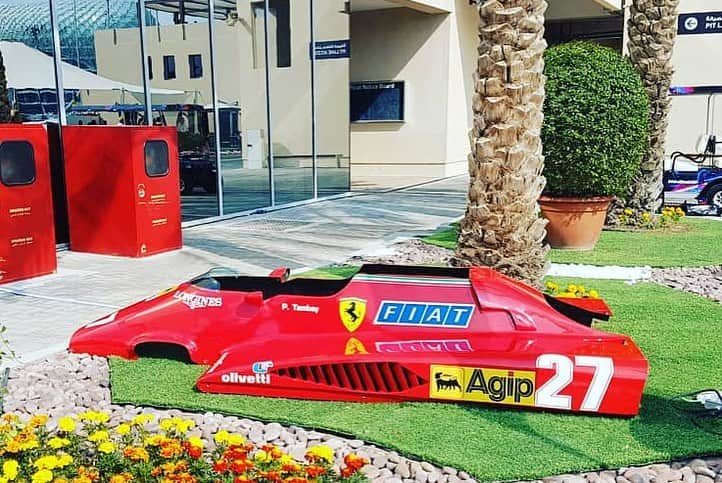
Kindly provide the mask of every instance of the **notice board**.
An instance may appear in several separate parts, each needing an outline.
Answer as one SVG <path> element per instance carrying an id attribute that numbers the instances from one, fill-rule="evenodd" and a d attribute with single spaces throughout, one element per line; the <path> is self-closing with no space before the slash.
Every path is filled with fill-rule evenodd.
<path id="1" fill-rule="evenodd" d="M 404 81 L 365 81 L 352 83 L 350 96 L 351 102 L 350 110 L 351 116 L 351 122 L 400 122 L 404 120 Z"/>

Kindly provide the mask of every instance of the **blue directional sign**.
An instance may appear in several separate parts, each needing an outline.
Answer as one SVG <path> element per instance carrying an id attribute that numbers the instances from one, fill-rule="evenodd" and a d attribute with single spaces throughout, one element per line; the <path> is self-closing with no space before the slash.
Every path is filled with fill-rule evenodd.
<path id="1" fill-rule="evenodd" d="M 351 50 L 350 42 L 349 38 L 344 40 L 326 41 L 315 41 L 315 56 L 316 60 L 331 59 L 350 58 Z"/>
<path id="2" fill-rule="evenodd" d="M 697 34 L 718 34 L 722 33 L 722 11 L 718 12 L 712 12 L 690 13 L 679 14 L 678 19 L 678 34 L 682 35 Z"/>

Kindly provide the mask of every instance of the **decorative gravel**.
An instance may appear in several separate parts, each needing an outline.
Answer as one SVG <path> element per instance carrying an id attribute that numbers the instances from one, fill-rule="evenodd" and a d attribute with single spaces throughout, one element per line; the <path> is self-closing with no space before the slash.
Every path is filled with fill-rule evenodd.
<path id="1" fill-rule="evenodd" d="M 722 266 L 707 266 L 709 267 L 689 268 L 680 268 L 654 269 L 650 280 L 675 289 L 682 290 L 710 298 L 722 304 Z"/>
<path id="2" fill-rule="evenodd" d="M 431 264 L 442 265 L 448 265 L 450 259 L 454 252 L 445 248 L 432 245 L 425 243 L 418 239 L 410 239 L 396 243 L 385 249 L 380 253 L 352 257 L 343 264 L 350 265 L 360 265 L 364 263 L 390 264 L 413 265 L 427 265 Z"/>

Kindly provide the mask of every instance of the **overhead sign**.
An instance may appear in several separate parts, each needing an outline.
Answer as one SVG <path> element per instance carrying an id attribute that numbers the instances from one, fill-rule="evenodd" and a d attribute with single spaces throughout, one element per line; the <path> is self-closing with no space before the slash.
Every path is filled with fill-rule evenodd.
<path id="1" fill-rule="evenodd" d="M 349 38 L 344 40 L 326 41 L 315 41 L 315 56 L 316 60 L 331 59 L 350 58 L 350 49 L 351 47 Z"/>
<path id="2" fill-rule="evenodd" d="M 713 12 L 691 13 L 680 14 L 678 18 L 678 32 L 680 35 L 691 34 L 718 34 L 722 33 L 722 11 L 718 12 Z"/>

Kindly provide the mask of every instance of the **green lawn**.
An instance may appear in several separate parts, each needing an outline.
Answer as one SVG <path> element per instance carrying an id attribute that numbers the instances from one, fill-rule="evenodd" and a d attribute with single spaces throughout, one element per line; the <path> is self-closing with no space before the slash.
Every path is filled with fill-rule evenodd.
<path id="1" fill-rule="evenodd" d="M 616 313 L 612 321 L 601 326 L 606 330 L 631 334 L 650 360 L 651 372 L 640 415 L 631 419 L 612 418 L 498 409 L 476 405 L 427 403 L 367 404 L 316 402 L 236 396 L 201 394 L 193 390 L 195 379 L 204 371 L 204 367 L 160 360 L 130 361 L 111 359 L 112 396 L 115 403 L 129 403 L 204 411 L 208 410 L 266 420 L 272 420 L 347 434 L 397 450 L 407 455 L 466 470 L 481 480 L 531 479 L 559 473 L 625 466 L 697 455 L 722 454 L 722 438 L 703 432 L 670 408 L 670 396 L 710 387 L 722 387 L 722 306 L 709 300 L 648 283 L 630 286 L 618 281 L 585 281 L 585 285 L 599 290 Z M 572 280 L 557 279 L 563 284 Z"/>
<path id="2" fill-rule="evenodd" d="M 682 232 L 661 231 L 653 232 L 604 231 L 596 248 L 591 251 L 551 250 L 549 260 L 560 263 L 576 263 L 598 265 L 643 266 L 664 267 L 717 265 L 722 264 L 722 222 L 713 220 L 688 218 L 683 222 L 690 228 Z M 456 227 L 450 227 L 423 239 L 425 242 L 451 249 L 456 248 Z"/>

